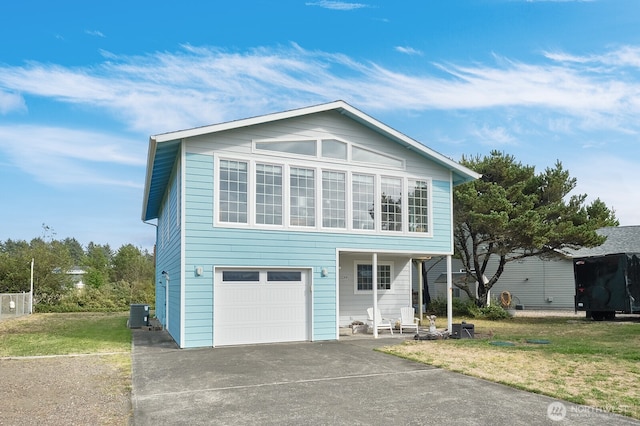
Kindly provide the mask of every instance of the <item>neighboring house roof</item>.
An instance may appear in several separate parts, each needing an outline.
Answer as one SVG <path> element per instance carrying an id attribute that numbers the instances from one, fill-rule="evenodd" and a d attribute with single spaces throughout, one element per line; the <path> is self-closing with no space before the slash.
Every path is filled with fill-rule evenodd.
<path id="1" fill-rule="evenodd" d="M 170 176 L 174 161 L 181 141 L 185 138 L 214 133 L 301 116 L 330 111 L 337 111 L 344 115 L 416 153 L 432 160 L 449 170 L 452 174 L 454 186 L 480 178 L 480 175 L 388 126 L 367 115 L 343 101 L 339 101 L 298 109 L 190 129 L 150 136 L 142 214 L 143 221 L 157 218 L 161 201 Z"/>
<path id="2" fill-rule="evenodd" d="M 567 254 L 571 257 L 589 257 L 606 255 L 610 254 L 633 253 L 640 253 L 640 226 L 623 226 L 619 227 L 607 227 L 598 229 L 596 232 L 600 235 L 607 237 L 606 241 L 600 246 L 590 248 L 584 247 L 578 250 L 567 250 Z"/>

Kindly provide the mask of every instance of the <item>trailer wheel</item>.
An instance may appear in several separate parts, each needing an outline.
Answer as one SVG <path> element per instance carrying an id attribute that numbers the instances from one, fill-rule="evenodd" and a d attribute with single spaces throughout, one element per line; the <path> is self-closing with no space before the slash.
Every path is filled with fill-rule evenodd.
<path id="1" fill-rule="evenodd" d="M 592 313 L 592 317 L 594 321 L 603 321 L 605 318 L 605 314 L 607 313 L 600 311 L 595 311 L 593 312 Z"/>

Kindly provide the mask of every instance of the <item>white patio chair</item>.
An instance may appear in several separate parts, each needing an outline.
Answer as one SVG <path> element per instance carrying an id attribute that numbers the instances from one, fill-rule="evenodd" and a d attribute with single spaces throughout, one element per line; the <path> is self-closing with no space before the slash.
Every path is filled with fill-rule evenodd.
<path id="1" fill-rule="evenodd" d="M 412 307 L 401 307 L 400 331 L 402 335 L 404 328 L 415 329 L 415 332 L 418 333 L 419 322 L 419 318 L 415 317 L 415 309 Z"/>
<path id="2" fill-rule="evenodd" d="M 393 327 L 391 321 L 387 319 L 383 319 L 380 310 L 376 310 L 376 322 L 378 331 L 386 329 L 390 331 L 391 335 L 393 335 Z M 373 316 L 373 307 L 367 308 L 368 318 L 368 322 L 370 322 L 372 326 L 374 325 Z"/>

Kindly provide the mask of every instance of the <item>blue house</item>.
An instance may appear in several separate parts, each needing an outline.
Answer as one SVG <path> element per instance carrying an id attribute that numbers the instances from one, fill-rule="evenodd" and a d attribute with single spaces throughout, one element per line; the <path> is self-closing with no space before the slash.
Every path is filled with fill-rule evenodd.
<path id="1" fill-rule="evenodd" d="M 470 170 L 341 101 L 159 135 L 150 137 L 142 215 L 143 222 L 157 220 L 156 253 L 156 316 L 180 347 L 187 348 L 276 342 L 337 340 L 340 326 L 367 319 L 367 307 L 373 307 L 387 317 L 399 317 L 400 307 L 412 305 L 412 260 L 445 255 L 453 255 L 452 187 L 480 177 Z"/>

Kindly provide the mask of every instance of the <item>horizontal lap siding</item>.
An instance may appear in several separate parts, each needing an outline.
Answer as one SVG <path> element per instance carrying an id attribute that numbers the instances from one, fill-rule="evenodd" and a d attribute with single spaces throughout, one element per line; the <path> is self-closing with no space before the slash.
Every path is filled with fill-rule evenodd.
<path id="1" fill-rule="evenodd" d="M 178 184 L 179 180 L 176 174 L 177 169 L 175 167 L 169 183 L 168 193 L 165 197 L 158 220 L 157 237 L 158 244 L 156 266 L 156 281 L 162 285 L 156 285 L 156 315 L 171 335 L 178 343 L 181 339 L 180 317 L 181 311 L 181 266 L 180 262 L 181 244 L 181 235 L 182 229 L 177 225 L 178 211 L 178 195 L 179 191 Z M 165 279 L 162 275 L 162 270 L 169 273 L 169 313 L 168 324 L 166 318 Z M 168 232 L 164 232 L 164 227 L 168 227 Z"/>
<path id="2" fill-rule="evenodd" d="M 197 228 L 211 231 L 213 220 L 213 158 L 209 156 L 186 154 L 185 192 L 185 319 L 185 332 L 184 347 L 193 347 L 212 346 L 213 324 L 213 290 L 212 286 L 213 278 L 213 272 L 212 267 L 206 267 L 210 262 L 210 254 L 204 253 L 202 257 L 194 260 L 190 254 L 193 246 L 193 235 L 198 233 Z M 194 269 L 198 267 L 203 267 L 202 276 L 196 276 Z M 205 250 L 207 246 L 202 245 Z"/>
<path id="3" fill-rule="evenodd" d="M 229 131 L 214 135 L 207 135 L 190 138 L 187 145 L 185 187 L 185 288 L 185 331 L 184 342 L 186 347 L 211 346 L 213 331 L 213 274 L 215 266 L 280 267 L 313 268 L 313 339 L 336 339 L 336 279 L 338 274 L 335 262 L 336 248 L 369 251 L 412 251 L 424 253 L 449 253 L 451 249 L 450 177 L 448 172 L 437 164 L 410 151 L 334 111 Z M 334 233 L 314 231 L 214 228 L 214 155 L 258 158 L 251 151 L 251 140 L 289 137 L 293 139 L 314 138 L 338 138 L 407 160 L 405 173 L 433 178 L 432 214 L 433 237 L 399 237 L 391 235 Z M 195 276 L 195 267 L 203 267 L 202 276 Z M 327 267 L 328 277 L 322 277 L 320 270 Z"/>

